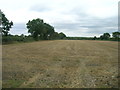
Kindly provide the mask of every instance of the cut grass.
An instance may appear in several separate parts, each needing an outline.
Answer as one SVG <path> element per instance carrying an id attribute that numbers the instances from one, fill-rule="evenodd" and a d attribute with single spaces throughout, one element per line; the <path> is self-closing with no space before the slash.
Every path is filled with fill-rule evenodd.
<path id="1" fill-rule="evenodd" d="M 117 69 L 118 71 L 118 44 L 117 42 L 107 41 L 99 41 L 79 40 L 56 40 L 52 41 L 44 41 L 27 43 L 15 44 L 3 45 L 3 78 L 3 87 L 18 87 L 22 88 L 23 87 L 28 88 L 32 87 L 37 88 L 41 88 L 45 87 L 54 88 L 62 87 L 73 88 L 86 88 L 111 87 L 118 87 L 117 83 L 117 78 L 116 78 L 118 74 Z"/>

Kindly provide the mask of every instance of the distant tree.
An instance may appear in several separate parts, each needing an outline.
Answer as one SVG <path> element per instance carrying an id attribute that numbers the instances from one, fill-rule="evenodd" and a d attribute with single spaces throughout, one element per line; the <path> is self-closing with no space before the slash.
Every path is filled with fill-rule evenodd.
<path id="1" fill-rule="evenodd" d="M 103 35 L 101 35 L 100 38 L 102 41 L 104 39 Z"/>
<path id="2" fill-rule="evenodd" d="M 98 38 L 95 36 L 94 35 L 93 40 L 96 40 Z"/>
<path id="3" fill-rule="evenodd" d="M 120 32 L 113 32 L 112 35 L 115 40 L 116 40 L 120 39 Z"/>
<path id="4" fill-rule="evenodd" d="M 59 37 L 60 39 L 64 39 L 66 36 L 62 31 L 60 34 L 59 32 Z"/>
<path id="5" fill-rule="evenodd" d="M 10 30 L 11 27 L 12 29 L 13 23 L 13 22 L 8 20 L 3 12 L 0 11 L 1 24 L 2 32 L 3 35 L 8 36 L 8 34 Z"/>
<path id="6" fill-rule="evenodd" d="M 23 34 L 19 35 L 22 37 L 25 37 L 25 35 Z"/>
<path id="7" fill-rule="evenodd" d="M 104 40 L 102 39 L 107 40 L 110 38 L 110 34 L 109 33 L 105 33 L 99 37 L 101 38 L 99 39 Z"/>
<path id="8" fill-rule="evenodd" d="M 28 29 L 28 33 L 32 33 L 31 34 L 35 40 L 37 40 L 41 39 L 45 40 L 49 39 L 50 35 L 52 35 L 53 32 L 54 34 L 54 27 L 53 27 L 50 25 L 46 23 L 43 23 L 45 22 L 41 19 L 37 18 L 38 19 L 34 19 L 31 21 L 29 20 L 27 24 L 26 24 Z"/>
<path id="9" fill-rule="evenodd" d="M 103 35 L 104 39 L 109 39 L 110 38 L 110 34 L 108 33 L 104 33 Z"/>

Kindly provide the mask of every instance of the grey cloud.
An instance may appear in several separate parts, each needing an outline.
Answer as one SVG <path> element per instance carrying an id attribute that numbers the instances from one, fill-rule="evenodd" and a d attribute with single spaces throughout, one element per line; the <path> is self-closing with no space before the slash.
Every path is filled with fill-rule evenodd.
<path id="1" fill-rule="evenodd" d="M 117 31 L 116 28 L 109 29 L 111 28 L 107 27 L 102 27 L 100 28 L 93 28 L 88 30 L 87 33 L 91 33 L 100 34 L 107 33 L 105 32 L 111 33 L 115 31 Z"/>
<path id="2" fill-rule="evenodd" d="M 34 5 L 30 7 L 30 11 L 32 11 L 43 12 L 51 10 L 51 8 L 42 4 L 37 4 L 35 5 Z"/>
<path id="3" fill-rule="evenodd" d="M 80 25 L 79 23 L 66 23 L 62 22 L 64 23 L 57 23 L 53 26 L 57 29 L 65 29 L 74 30 L 79 29 Z"/>
<path id="4" fill-rule="evenodd" d="M 23 34 L 27 34 L 27 30 L 26 25 L 25 23 L 14 23 L 14 24 L 11 30 L 10 31 L 11 34 L 20 34 L 18 35 Z"/>
<path id="5" fill-rule="evenodd" d="M 26 28 L 26 24 L 24 23 L 14 23 L 13 28 L 16 29 L 25 29 Z"/>
<path id="6" fill-rule="evenodd" d="M 54 24 L 55 28 L 60 30 L 64 30 L 66 33 L 69 32 L 73 33 L 76 32 L 76 33 L 79 32 L 79 33 L 86 32 L 84 33 L 88 34 L 95 36 L 94 35 L 102 34 L 106 32 L 111 33 L 115 31 L 117 31 L 117 26 L 118 28 L 117 23 L 118 20 L 117 17 L 118 16 L 109 18 L 102 19 L 94 17 L 89 17 L 89 14 L 88 17 L 85 17 L 79 16 L 79 18 L 77 18 L 76 22 L 72 23 L 68 22 L 69 23 L 59 22 Z"/>

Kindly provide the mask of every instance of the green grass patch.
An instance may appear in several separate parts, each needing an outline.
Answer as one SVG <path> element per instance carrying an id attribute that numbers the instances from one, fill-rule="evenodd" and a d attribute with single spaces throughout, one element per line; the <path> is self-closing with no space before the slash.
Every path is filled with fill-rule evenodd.
<path id="1" fill-rule="evenodd" d="M 7 81 L 3 82 L 3 87 L 6 88 L 16 88 L 20 86 L 24 81 L 25 80 L 5 80 Z"/>

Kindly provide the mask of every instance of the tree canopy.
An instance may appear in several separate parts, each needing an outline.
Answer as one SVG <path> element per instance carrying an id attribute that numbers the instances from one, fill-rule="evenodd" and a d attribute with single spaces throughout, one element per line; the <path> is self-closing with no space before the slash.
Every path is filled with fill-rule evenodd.
<path id="1" fill-rule="evenodd" d="M 43 39 L 44 40 L 48 40 L 50 36 L 54 33 L 54 27 L 46 23 L 43 23 L 45 22 L 41 19 L 37 18 L 38 19 L 34 19 L 31 21 L 29 20 L 27 24 L 26 24 L 28 29 L 28 33 L 32 33 L 31 34 L 35 40 Z"/>
<path id="2" fill-rule="evenodd" d="M 59 37 L 60 39 L 64 39 L 66 36 L 62 31 L 60 34 L 59 32 Z"/>
<path id="3" fill-rule="evenodd" d="M 105 33 L 99 37 L 102 39 L 103 41 L 103 39 L 108 40 L 110 38 L 110 34 L 109 33 Z"/>
<path id="4" fill-rule="evenodd" d="M 6 36 L 7 36 L 10 30 L 11 27 L 12 29 L 13 23 L 13 22 L 8 20 L 3 12 L 0 11 L 1 22 L 2 34 Z"/>
<path id="5" fill-rule="evenodd" d="M 113 32 L 112 34 L 113 38 L 118 39 L 120 38 L 120 32 Z"/>

